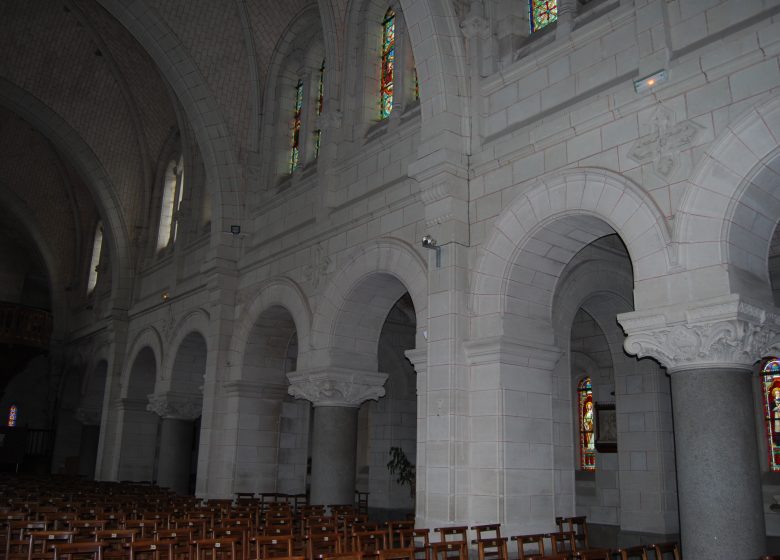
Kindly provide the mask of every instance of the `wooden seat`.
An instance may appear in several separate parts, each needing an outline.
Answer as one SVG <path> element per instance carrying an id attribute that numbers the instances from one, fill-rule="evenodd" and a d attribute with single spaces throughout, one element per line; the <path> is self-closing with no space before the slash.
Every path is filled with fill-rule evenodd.
<path id="1" fill-rule="evenodd" d="M 658 543 L 648 546 L 647 548 L 654 551 L 656 556 L 656 560 L 666 560 L 670 558 L 677 560 L 681 560 L 681 555 L 679 543 L 675 542 L 666 542 L 662 543 Z"/>
<path id="2" fill-rule="evenodd" d="M 54 553 L 53 560 L 70 560 L 83 559 L 102 560 L 102 554 L 105 543 L 99 542 L 75 542 L 58 544 L 54 545 Z"/>
<path id="3" fill-rule="evenodd" d="M 590 548 L 587 521 L 585 516 L 575 516 L 573 517 L 556 517 L 555 521 L 558 527 L 558 532 L 563 532 L 570 531 L 575 533 L 578 549 L 582 550 L 586 550 Z"/>
<path id="4" fill-rule="evenodd" d="M 137 539 L 148 539 L 152 538 L 158 528 L 158 520 L 132 519 L 125 519 L 123 526 L 123 529 L 129 529 L 137 531 Z"/>
<path id="5" fill-rule="evenodd" d="M 362 560 L 364 557 L 363 553 L 359 551 L 350 551 L 348 552 L 344 552 L 327 554 L 322 557 L 323 560 Z"/>
<path id="6" fill-rule="evenodd" d="M 611 550 L 606 548 L 602 548 L 598 549 L 590 549 L 576 552 L 573 558 L 584 560 L 611 560 Z"/>
<path id="7" fill-rule="evenodd" d="M 518 560 L 526 560 L 538 558 L 545 555 L 545 544 L 546 534 L 532 534 L 530 535 L 522 535 L 512 536 L 511 540 L 516 542 L 518 556 Z"/>
<path id="8" fill-rule="evenodd" d="M 476 541 L 478 557 L 479 560 L 509 560 L 509 557 L 507 543 L 507 538 L 503 537 L 495 537 L 491 538 L 483 538 Z"/>
<path id="9" fill-rule="evenodd" d="M 162 542 L 154 540 L 141 540 L 132 542 L 129 546 L 129 560 L 171 560 L 174 556 L 174 549 L 175 543 L 171 541 Z"/>
<path id="10" fill-rule="evenodd" d="M 620 560 L 648 560 L 647 547 L 643 545 L 636 545 L 638 546 L 627 547 L 615 549 L 613 553 L 620 555 Z"/>

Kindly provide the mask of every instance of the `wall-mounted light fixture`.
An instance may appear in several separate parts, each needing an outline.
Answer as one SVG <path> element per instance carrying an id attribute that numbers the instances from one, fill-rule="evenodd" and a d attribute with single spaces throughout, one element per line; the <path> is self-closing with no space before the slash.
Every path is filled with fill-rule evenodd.
<path id="1" fill-rule="evenodd" d="M 239 225 L 234 224 L 230 226 L 230 233 L 234 235 L 239 235 L 241 231 L 241 226 Z"/>
<path id="2" fill-rule="evenodd" d="M 421 241 L 423 248 L 434 250 L 436 253 L 436 267 L 440 269 L 441 263 L 441 247 L 438 246 L 436 241 L 431 235 L 427 234 L 423 236 Z"/>
<path id="3" fill-rule="evenodd" d="M 651 90 L 655 86 L 668 80 L 668 72 L 664 68 L 652 74 L 633 82 L 636 93 L 644 93 Z"/>

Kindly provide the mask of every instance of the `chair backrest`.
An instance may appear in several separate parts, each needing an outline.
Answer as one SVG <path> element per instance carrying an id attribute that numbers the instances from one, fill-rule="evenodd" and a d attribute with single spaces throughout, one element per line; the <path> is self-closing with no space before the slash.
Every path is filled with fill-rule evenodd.
<path id="1" fill-rule="evenodd" d="M 224 537 L 226 538 L 199 539 L 194 541 L 194 560 L 238 560 L 239 558 L 237 551 L 238 543 L 238 538 L 234 537 Z"/>
<path id="2" fill-rule="evenodd" d="M 587 521 L 585 516 L 575 516 L 571 517 L 556 517 L 555 521 L 558 527 L 558 532 L 570 531 L 574 532 L 576 537 L 577 543 L 579 548 L 585 550 L 590 548 Z"/>
<path id="3" fill-rule="evenodd" d="M 440 527 L 433 530 L 438 533 L 439 533 L 441 542 L 467 542 L 467 536 L 468 526 L 453 526 L 451 527 Z"/>
<path id="4" fill-rule="evenodd" d="M 620 560 L 648 560 L 647 547 L 643 545 L 638 545 L 636 546 L 619 548 L 614 551 L 616 554 L 620 554 Z"/>
<path id="5" fill-rule="evenodd" d="M 571 531 L 561 531 L 557 532 L 549 533 L 549 536 L 551 544 L 551 552 L 555 554 L 562 553 L 572 553 L 577 551 L 577 545 L 575 533 Z"/>
<path id="6" fill-rule="evenodd" d="M 675 560 L 680 560 L 681 558 L 679 543 L 675 542 L 665 542 L 663 543 L 657 543 L 647 547 L 654 550 L 657 560 L 666 560 L 671 557 Z"/>
<path id="7" fill-rule="evenodd" d="M 260 560 L 267 558 L 276 558 L 293 556 L 294 550 L 294 539 L 292 535 L 259 535 L 253 539 L 255 544 L 255 559 Z"/>
<path id="8" fill-rule="evenodd" d="M 507 538 L 495 537 L 493 538 L 484 538 L 476 541 L 479 560 L 495 559 L 496 560 L 509 560 L 507 542 Z"/>
<path id="9" fill-rule="evenodd" d="M 307 556 L 309 560 L 322 557 L 330 554 L 341 553 L 342 551 L 341 535 L 337 532 L 331 533 L 320 533 L 312 534 L 307 540 Z"/>
<path id="10" fill-rule="evenodd" d="M 174 549 L 175 543 L 171 541 L 162 542 L 154 540 L 141 540 L 130 543 L 129 548 L 129 560 L 173 560 L 174 556 Z"/>
<path id="11" fill-rule="evenodd" d="M 361 531 L 353 534 L 352 545 L 352 550 L 366 553 L 369 552 L 375 552 L 382 549 L 387 548 L 387 533 L 383 530 L 372 530 L 368 531 Z"/>
<path id="12" fill-rule="evenodd" d="M 16 520 L 8 522 L 5 544 L 5 557 L 7 560 L 13 556 L 18 557 L 26 557 L 29 544 L 29 533 L 35 531 L 45 531 L 48 524 L 44 521 L 35 521 Z"/>
<path id="13" fill-rule="evenodd" d="M 431 556 L 431 560 L 468 560 L 467 542 L 463 541 L 454 541 L 450 542 L 439 542 L 430 544 Z"/>
<path id="14" fill-rule="evenodd" d="M 102 554 L 105 543 L 99 542 L 75 542 L 58 544 L 54 545 L 54 551 L 53 560 L 61 560 L 65 559 L 70 560 L 89 558 L 93 560 L 102 560 Z"/>
<path id="15" fill-rule="evenodd" d="M 500 530 L 501 524 L 484 524 L 482 525 L 472 526 L 470 529 L 476 532 L 476 541 L 489 538 L 501 538 Z"/>
<path id="16" fill-rule="evenodd" d="M 591 549 L 582 551 L 578 551 L 574 556 L 574 558 L 582 560 L 611 560 L 612 556 L 610 549 L 600 548 L 602 549 Z"/>
<path id="17" fill-rule="evenodd" d="M 75 531 L 44 531 L 40 532 L 34 531 L 29 533 L 28 560 L 40 558 L 51 558 L 55 544 L 72 543 L 75 535 Z"/>
<path id="18" fill-rule="evenodd" d="M 388 534 L 388 547 L 404 547 L 403 538 L 403 531 L 408 530 L 413 530 L 415 522 L 412 520 L 393 520 L 387 522 Z"/>
<path id="19" fill-rule="evenodd" d="M 517 555 L 519 560 L 525 560 L 533 556 L 544 556 L 545 552 L 545 539 L 546 535 L 542 534 L 533 534 L 531 535 L 522 535 L 512 536 L 511 540 L 516 542 L 518 554 Z"/>

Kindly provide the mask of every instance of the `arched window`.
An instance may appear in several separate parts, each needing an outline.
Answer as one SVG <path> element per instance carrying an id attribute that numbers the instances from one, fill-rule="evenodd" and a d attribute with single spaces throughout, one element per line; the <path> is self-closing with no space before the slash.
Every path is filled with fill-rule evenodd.
<path id="1" fill-rule="evenodd" d="M 579 465 L 581 470 L 588 471 L 595 471 L 595 453 L 594 408 L 591 379 L 586 377 L 579 382 L 577 387 L 579 436 L 579 446 L 580 456 Z"/>
<path id="2" fill-rule="evenodd" d="M 392 111 L 393 105 L 394 72 L 395 54 L 395 13 L 392 8 L 388 8 L 382 23 L 381 77 L 380 78 L 380 119 L 385 119 L 389 117 Z"/>
<path id="3" fill-rule="evenodd" d="M 179 157 L 178 163 L 175 159 L 170 161 L 165 171 L 158 234 L 157 247 L 158 251 L 168 247 L 171 242 L 175 242 L 178 230 L 178 214 L 183 197 L 184 189 L 183 159 Z"/>
<path id="4" fill-rule="evenodd" d="M 761 378 L 765 424 L 765 432 L 767 441 L 768 463 L 771 471 L 780 471 L 780 361 L 776 358 L 771 358 L 766 360 L 761 372 Z"/>
<path id="5" fill-rule="evenodd" d="M 9 408 L 7 424 L 8 427 L 16 427 L 18 418 L 18 409 L 17 405 L 13 404 Z"/>
<path id="6" fill-rule="evenodd" d="M 556 21 L 558 16 L 558 9 L 557 0 L 529 0 L 530 20 L 531 33 L 535 32 Z"/>
<path id="7" fill-rule="evenodd" d="M 102 222 L 98 222 L 94 235 L 92 251 L 90 262 L 87 289 L 88 294 L 92 293 L 97 285 L 103 240 L 103 229 Z"/>
<path id="8" fill-rule="evenodd" d="M 299 79 L 295 87 L 295 94 L 293 112 L 293 117 L 291 127 L 291 146 L 289 166 L 289 172 L 293 173 L 300 163 L 300 142 L 301 122 L 303 103 L 303 80 Z"/>

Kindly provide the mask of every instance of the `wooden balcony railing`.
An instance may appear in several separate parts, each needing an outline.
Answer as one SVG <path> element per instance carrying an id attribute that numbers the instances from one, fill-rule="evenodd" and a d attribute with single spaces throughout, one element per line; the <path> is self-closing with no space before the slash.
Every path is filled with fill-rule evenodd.
<path id="1" fill-rule="evenodd" d="M 47 349 L 52 331 L 52 315 L 47 311 L 40 309 L 0 301 L 0 343 L 14 345 L 19 345 Z"/>

